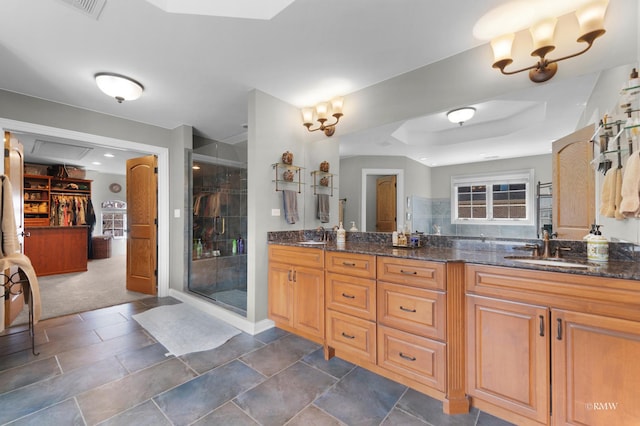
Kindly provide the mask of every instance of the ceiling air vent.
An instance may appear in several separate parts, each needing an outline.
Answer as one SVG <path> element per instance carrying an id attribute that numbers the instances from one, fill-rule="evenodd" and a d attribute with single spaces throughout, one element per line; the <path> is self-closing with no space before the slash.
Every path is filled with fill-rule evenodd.
<path id="1" fill-rule="evenodd" d="M 40 157 L 46 157 L 69 160 L 79 160 L 92 151 L 93 148 L 82 146 L 40 140 L 36 140 L 32 149 L 31 153 Z"/>
<path id="2" fill-rule="evenodd" d="M 97 20 L 107 0 L 58 0 L 69 5 L 80 11 L 86 15 L 91 17 Z"/>

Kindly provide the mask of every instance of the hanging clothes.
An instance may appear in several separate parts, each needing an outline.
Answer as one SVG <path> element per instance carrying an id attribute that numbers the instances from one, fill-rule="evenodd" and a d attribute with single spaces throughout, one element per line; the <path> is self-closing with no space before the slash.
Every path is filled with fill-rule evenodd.
<path id="1" fill-rule="evenodd" d="M 57 194 L 51 193 L 51 209 L 50 222 L 51 226 L 71 226 L 88 225 L 87 220 L 87 210 L 90 199 L 88 195 L 77 195 Z"/>

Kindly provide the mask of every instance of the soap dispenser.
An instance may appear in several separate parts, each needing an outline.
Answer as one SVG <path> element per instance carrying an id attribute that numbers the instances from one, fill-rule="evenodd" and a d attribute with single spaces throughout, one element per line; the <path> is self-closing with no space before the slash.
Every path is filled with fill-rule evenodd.
<path id="1" fill-rule="evenodd" d="M 601 225 L 594 225 L 593 234 L 590 238 L 587 239 L 587 256 L 588 260 L 592 261 L 601 262 L 608 262 L 608 242 L 606 237 L 602 236 L 601 232 L 599 229 Z"/>

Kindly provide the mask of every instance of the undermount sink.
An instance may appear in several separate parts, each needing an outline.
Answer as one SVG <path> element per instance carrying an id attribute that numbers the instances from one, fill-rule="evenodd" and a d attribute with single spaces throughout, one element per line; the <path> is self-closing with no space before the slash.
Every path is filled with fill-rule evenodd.
<path id="1" fill-rule="evenodd" d="M 324 245 L 327 243 L 324 241 L 299 241 L 298 244 L 307 245 Z"/>
<path id="2" fill-rule="evenodd" d="M 551 258 L 533 258 L 529 257 L 509 256 L 505 256 L 505 259 L 512 260 L 518 262 L 537 265 L 546 266 L 559 267 L 579 269 L 588 269 L 589 267 L 598 266 L 586 263 L 579 263 L 570 261 L 565 259 Z"/>

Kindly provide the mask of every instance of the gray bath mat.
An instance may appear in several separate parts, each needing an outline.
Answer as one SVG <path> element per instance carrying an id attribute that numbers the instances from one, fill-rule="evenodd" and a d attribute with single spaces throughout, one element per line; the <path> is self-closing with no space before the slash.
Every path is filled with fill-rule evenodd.
<path id="1" fill-rule="evenodd" d="M 193 352 L 198 352 L 213 349 L 223 344 L 232 337 L 240 333 L 239 330 L 216 318 L 201 311 L 196 308 L 185 303 L 162 306 L 151 309 L 139 314 L 133 315 L 134 319 L 173 355 L 178 356 Z"/>

